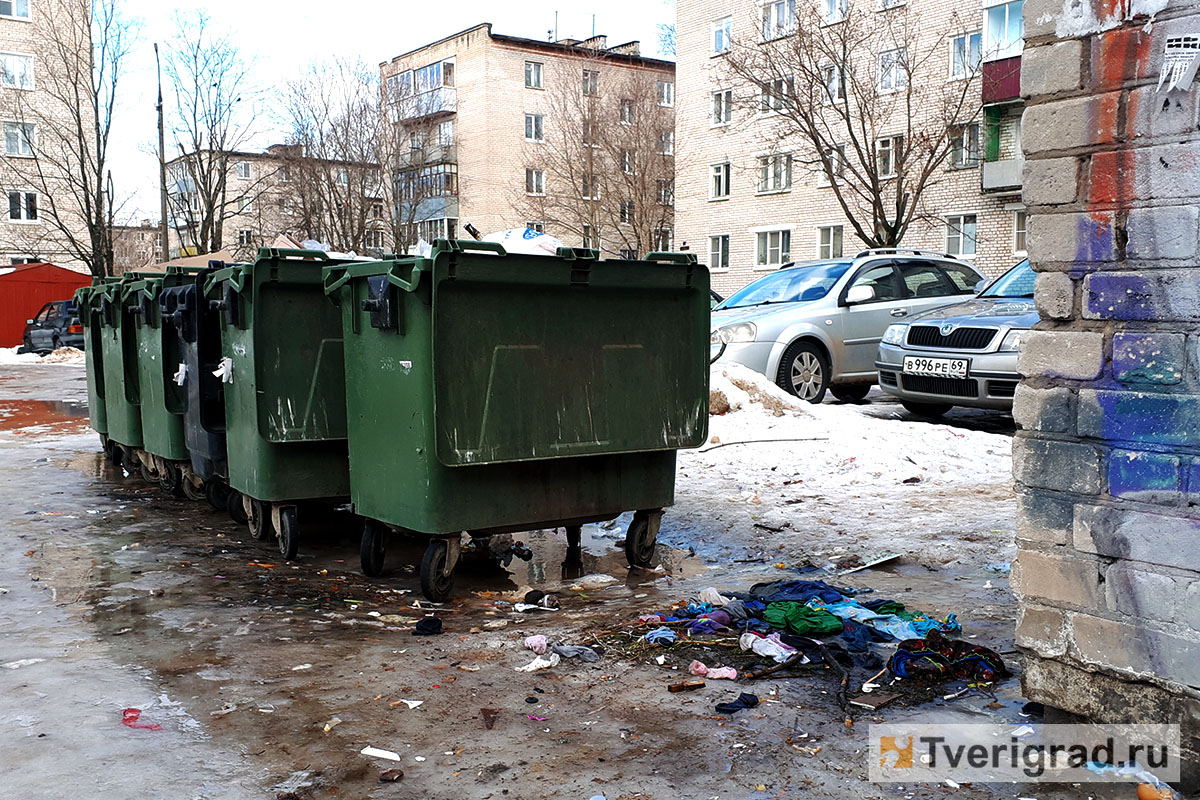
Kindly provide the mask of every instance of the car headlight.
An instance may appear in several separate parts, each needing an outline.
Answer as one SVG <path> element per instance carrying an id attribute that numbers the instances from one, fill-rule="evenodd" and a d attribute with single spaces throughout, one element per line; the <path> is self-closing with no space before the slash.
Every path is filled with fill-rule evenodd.
<path id="1" fill-rule="evenodd" d="M 896 345 L 903 344 L 908 327 L 906 324 L 894 324 L 887 328 L 882 338 L 882 343 Z"/>
<path id="2" fill-rule="evenodd" d="M 757 330 L 753 323 L 744 322 L 721 327 L 713 331 L 710 336 L 711 345 L 755 342 Z"/>
<path id="3" fill-rule="evenodd" d="M 1005 336 L 999 348 L 999 352 L 1009 352 L 1018 351 L 1024 339 L 1030 331 L 1027 330 L 1011 330 Z"/>

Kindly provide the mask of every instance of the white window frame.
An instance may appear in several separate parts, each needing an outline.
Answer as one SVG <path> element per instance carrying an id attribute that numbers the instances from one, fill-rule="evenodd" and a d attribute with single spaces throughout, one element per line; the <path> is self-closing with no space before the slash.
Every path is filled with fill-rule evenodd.
<path id="1" fill-rule="evenodd" d="M 708 267 L 710 272 L 728 272 L 729 266 L 732 237 L 731 233 L 720 233 L 708 235 Z"/>
<path id="2" fill-rule="evenodd" d="M 829 224 L 815 226 L 816 232 L 816 259 L 831 259 L 842 258 L 844 254 L 845 225 L 841 223 L 831 223 Z M 835 229 L 837 233 L 837 252 L 834 254 L 834 233 Z M 828 242 L 824 240 L 828 232 Z"/>
<path id="3" fill-rule="evenodd" d="M 978 167 L 982 159 L 980 138 L 982 133 L 980 123 L 977 121 L 954 127 L 957 129 L 950 133 L 951 144 L 950 169 L 973 169 Z M 972 153 L 970 144 L 974 144 L 974 159 L 966 158 Z M 956 155 L 961 152 L 964 157 L 961 161 L 956 159 Z"/>
<path id="4" fill-rule="evenodd" d="M 254 244 L 254 229 L 238 229 L 237 234 L 237 244 L 242 246 Z"/>
<path id="5" fill-rule="evenodd" d="M 632 149 L 622 149 L 619 155 L 620 163 L 620 168 L 623 174 L 628 175 L 634 175 L 636 172 L 636 151 Z"/>
<path id="6" fill-rule="evenodd" d="M 754 270 L 770 270 L 778 268 L 791 260 L 791 248 L 792 226 L 784 226 L 751 231 L 755 235 L 754 248 Z M 779 236 L 773 246 L 770 242 L 773 234 Z M 777 260 L 770 260 L 774 251 Z"/>
<path id="7" fill-rule="evenodd" d="M 14 89 L 24 91 L 33 91 L 36 87 L 36 78 L 35 74 L 36 64 L 36 55 L 11 51 L 0 51 L 0 88 Z M 28 67 L 23 73 L 28 79 L 27 86 L 16 83 L 11 84 L 4 81 L 2 76 L 9 74 L 3 67 L 3 61 L 10 57 L 28 60 Z"/>
<path id="8" fill-rule="evenodd" d="M 0 19 L 7 19 L 27 22 L 32 20 L 32 0 L 9 0 L 14 13 L 5 14 L 0 11 Z M 23 16 L 16 13 L 16 12 L 23 1 L 25 12 Z"/>
<path id="9" fill-rule="evenodd" d="M 732 120 L 733 90 L 729 88 L 724 88 L 711 93 L 711 104 L 710 127 L 720 127 L 730 124 Z"/>
<path id="10" fill-rule="evenodd" d="M 526 194 L 529 196 L 545 196 L 545 174 L 543 170 L 532 168 L 526 168 Z"/>
<path id="11" fill-rule="evenodd" d="M 658 105 L 662 107 L 674 107 L 674 92 L 675 86 L 673 81 L 656 81 L 656 94 Z"/>
<path id="12" fill-rule="evenodd" d="M 6 120 L 3 124 L 4 140 L 4 151 L 6 156 L 17 158 L 31 158 L 35 156 L 37 129 L 36 123 Z M 15 151 L 9 147 L 9 139 L 10 125 L 13 129 L 18 145 Z"/>
<path id="13" fill-rule="evenodd" d="M 1023 0 L 983 0 L 983 18 L 982 61 L 993 61 L 1018 56 L 1023 52 Z M 992 28 L 990 23 L 994 14 L 1002 10 L 1004 15 L 1004 41 L 993 42 L 988 35 Z M 1021 34 L 1015 41 L 1010 41 L 1007 34 L 1014 18 L 1020 24 Z M 1014 15 L 1014 6 L 1020 6 Z"/>
<path id="14" fill-rule="evenodd" d="M 952 80 L 959 80 L 974 76 L 980 71 L 983 58 L 983 49 L 982 30 L 977 29 L 972 31 L 966 31 L 950 39 L 949 46 L 949 54 L 948 77 Z M 979 58 L 978 63 L 971 65 L 971 42 L 972 38 L 977 38 L 978 42 L 977 54 Z M 963 57 L 962 63 L 963 71 L 957 70 L 958 62 L 957 58 L 960 42 L 962 47 Z"/>
<path id="15" fill-rule="evenodd" d="M 768 0 L 761 5 L 760 42 L 766 42 L 781 38 L 795 33 L 796 27 L 796 0 Z"/>
<path id="16" fill-rule="evenodd" d="M 728 200 L 731 196 L 731 180 L 732 174 L 730 161 L 710 163 L 709 176 L 709 201 L 716 201 Z M 719 192 L 719 188 L 723 188 L 723 192 Z"/>
<path id="17" fill-rule="evenodd" d="M 946 253 L 961 258 L 974 258 L 978 250 L 978 234 L 979 216 L 977 212 L 971 211 L 965 211 L 944 215 L 946 227 L 945 231 Z M 972 218 L 974 227 L 974 234 L 970 239 L 971 252 L 963 252 L 964 246 L 968 240 L 963 229 L 968 218 Z M 952 241 L 956 244 L 952 247 Z"/>
<path id="18" fill-rule="evenodd" d="M 335 171 L 335 183 L 342 186 L 349 186 L 349 174 L 347 168 L 337 168 Z"/>
<path id="19" fill-rule="evenodd" d="M 29 225 L 41 224 L 41 213 L 43 205 L 40 198 L 40 193 L 34 190 L 26 189 L 8 189 L 6 195 L 6 199 L 10 210 L 7 218 L 10 223 Z M 13 194 L 18 195 L 19 212 L 20 216 L 15 218 L 11 216 L 11 203 Z M 29 216 L 29 196 L 34 196 L 34 216 Z"/>
<path id="20" fill-rule="evenodd" d="M 876 94 L 891 94 L 903 91 L 908 86 L 908 77 L 905 65 L 907 56 L 905 47 L 900 47 L 880 52 L 876 61 Z M 885 59 L 888 63 L 888 67 L 885 71 Z"/>
<path id="21" fill-rule="evenodd" d="M 902 135 L 891 135 L 876 140 L 876 174 L 879 179 L 890 179 L 897 176 L 897 152 L 902 146 Z M 887 159 L 888 168 L 885 172 L 883 165 L 885 154 Z"/>
<path id="22" fill-rule="evenodd" d="M 885 11 L 906 5 L 906 0 L 879 0 L 876 9 L 878 11 Z"/>
<path id="23" fill-rule="evenodd" d="M 757 172 L 756 195 L 776 194 L 790 191 L 793 184 L 793 160 L 791 151 L 759 155 L 756 160 Z"/>
<path id="24" fill-rule="evenodd" d="M 658 139 L 658 154 L 669 156 L 674 156 L 674 130 L 660 132 Z"/>
<path id="25" fill-rule="evenodd" d="M 1013 256 L 1027 256 L 1028 212 L 1026 209 L 1017 209 L 1013 211 Z M 1026 244 L 1021 248 L 1020 244 Z"/>
<path id="26" fill-rule="evenodd" d="M 821 105 L 830 106 L 844 102 L 846 98 L 846 90 L 845 69 L 844 65 L 827 65 L 821 68 L 823 85 L 821 95 Z M 831 92 L 831 86 L 836 86 L 837 93 Z"/>
<path id="27" fill-rule="evenodd" d="M 601 243 L 600 236 L 593 232 L 592 226 L 588 224 L 582 225 L 581 243 L 583 248 L 601 250 Z"/>
<path id="28" fill-rule="evenodd" d="M 525 88 L 541 90 L 544 90 L 543 79 L 543 62 L 531 61 L 525 61 Z"/>
<path id="29" fill-rule="evenodd" d="M 599 96 L 599 72 L 596 70 L 584 69 L 582 72 L 582 92 L 583 96 Z"/>
<path id="30" fill-rule="evenodd" d="M 675 197 L 675 193 L 674 178 L 660 178 L 656 180 L 656 202 L 660 205 L 670 207 L 674 207 Z"/>
<path id="31" fill-rule="evenodd" d="M 241 179 L 250 179 L 252 176 L 252 170 L 251 163 L 246 160 L 239 160 L 236 164 L 235 168 L 237 177 Z"/>
<path id="32" fill-rule="evenodd" d="M 845 143 L 838 143 L 826 149 L 831 163 L 831 167 L 830 172 L 832 172 L 835 180 L 840 181 L 844 173 L 845 159 Z M 832 186 L 832 182 L 824 169 L 823 163 L 817 174 L 817 185 L 820 187 L 828 187 Z"/>
<path id="33" fill-rule="evenodd" d="M 848 0 L 820 0 L 820 12 L 823 25 L 830 25 L 837 24 L 845 20 L 848 12 Z"/>
<path id="34" fill-rule="evenodd" d="M 625 224 L 630 225 L 634 224 L 635 205 L 632 200 L 623 200 L 619 202 L 619 224 Z"/>
<path id="35" fill-rule="evenodd" d="M 581 197 L 584 200 L 597 201 L 601 199 L 599 173 L 583 174 L 580 181 Z"/>
<path id="36" fill-rule="evenodd" d="M 544 114 L 530 113 L 525 113 L 525 141 L 539 144 L 545 142 L 545 133 Z"/>
<path id="37" fill-rule="evenodd" d="M 541 233 L 545 233 L 545 223 L 538 221 L 528 221 L 524 224 L 526 229 Z"/>
<path id="38" fill-rule="evenodd" d="M 732 16 L 726 16 L 716 20 L 712 24 L 710 38 L 710 56 L 724 55 L 730 51 L 732 39 Z"/>
<path id="39" fill-rule="evenodd" d="M 633 99 L 625 98 L 620 99 L 619 124 L 624 125 L 631 125 L 634 123 L 636 114 L 636 104 Z"/>
<path id="40" fill-rule="evenodd" d="M 238 197 L 236 201 L 238 205 L 238 213 L 252 213 L 254 210 L 254 199 L 243 195 Z"/>
<path id="41" fill-rule="evenodd" d="M 778 114 L 787 108 L 795 99 L 795 81 L 793 76 L 772 78 L 767 85 L 760 86 L 759 116 L 766 116 Z"/>

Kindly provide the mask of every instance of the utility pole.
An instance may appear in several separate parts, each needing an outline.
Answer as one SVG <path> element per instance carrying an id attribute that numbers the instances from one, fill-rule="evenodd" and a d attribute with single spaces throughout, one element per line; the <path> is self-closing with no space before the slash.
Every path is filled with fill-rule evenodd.
<path id="1" fill-rule="evenodd" d="M 164 133 L 164 125 L 163 102 L 161 80 L 161 68 L 157 43 L 154 43 L 158 84 L 158 91 L 156 108 L 158 117 L 158 149 L 160 173 L 160 230 L 161 262 L 170 260 L 169 233 L 167 214 L 167 196 Z"/>

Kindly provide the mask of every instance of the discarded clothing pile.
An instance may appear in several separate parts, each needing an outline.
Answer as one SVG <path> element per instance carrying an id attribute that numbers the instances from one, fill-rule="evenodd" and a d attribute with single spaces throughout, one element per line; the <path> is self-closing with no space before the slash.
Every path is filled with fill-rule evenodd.
<path id="1" fill-rule="evenodd" d="M 951 678 L 993 682 L 1010 674 L 999 655 L 991 649 L 964 641 L 947 639 L 938 630 L 931 630 L 926 637 L 901 641 L 888 663 L 888 668 L 893 674 L 905 678 L 933 678 L 939 680 Z"/>

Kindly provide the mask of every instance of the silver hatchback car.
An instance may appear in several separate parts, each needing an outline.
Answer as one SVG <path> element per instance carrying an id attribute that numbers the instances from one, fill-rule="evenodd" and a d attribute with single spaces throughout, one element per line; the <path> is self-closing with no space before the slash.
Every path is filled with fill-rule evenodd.
<path id="1" fill-rule="evenodd" d="M 945 306 L 973 294 L 975 285 L 984 278 L 971 265 L 947 254 L 916 250 L 867 250 L 851 258 L 789 264 L 745 286 L 713 309 L 711 321 L 711 358 L 740 363 L 764 374 L 788 392 L 814 403 L 822 402 L 827 390 L 841 400 L 862 400 L 876 381 L 875 355 L 885 330 L 894 323 L 920 313 Z"/>

